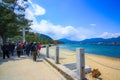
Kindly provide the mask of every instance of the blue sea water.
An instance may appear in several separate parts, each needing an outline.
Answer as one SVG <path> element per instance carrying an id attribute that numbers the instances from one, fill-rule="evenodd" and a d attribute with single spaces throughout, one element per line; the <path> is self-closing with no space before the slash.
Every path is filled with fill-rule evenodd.
<path id="1" fill-rule="evenodd" d="M 120 58 L 120 45 L 105 45 L 91 44 L 60 44 L 59 47 L 62 48 L 74 51 L 77 49 L 75 48 L 84 48 L 85 49 L 85 53 L 87 53 L 99 55 L 105 56 L 109 57 Z"/>

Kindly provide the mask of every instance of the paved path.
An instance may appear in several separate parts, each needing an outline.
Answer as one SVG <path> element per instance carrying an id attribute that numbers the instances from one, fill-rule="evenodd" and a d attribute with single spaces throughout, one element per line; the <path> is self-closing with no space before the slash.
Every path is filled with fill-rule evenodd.
<path id="1" fill-rule="evenodd" d="M 38 59 L 37 62 L 32 61 L 32 58 L 30 58 L 26 56 L 22 56 L 21 58 L 13 57 L 15 58 L 5 59 L 6 60 L 0 59 L 0 80 L 63 80 L 65 79 L 61 78 L 62 77 L 58 74 L 46 64 L 45 64 L 43 59 Z"/>

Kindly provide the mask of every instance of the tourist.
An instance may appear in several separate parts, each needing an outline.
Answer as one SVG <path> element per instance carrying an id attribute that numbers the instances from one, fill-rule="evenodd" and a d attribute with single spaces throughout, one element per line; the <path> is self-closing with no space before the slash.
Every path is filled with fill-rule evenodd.
<path id="1" fill-rule="evenodd" d="M 2 49 L 3 53 L 3 58 L 4 60 L 6 55 L 8 59 L 10 57 L 9 54 L 9 44 L 7 43 L 3 43 Z"/>
<path id="2" fill-rule="evenodd" d="M 9 43 L 9 52 L 13 57 L 14 53 L 15 45 L 12 41 L 12 43 Z"/>
<path id="3" fill-rule="evenodd" d="M 41 46 L 40 42 L 38 42 L 38 46 L 37 55 L 39 58 L 40 54 Z"/>
<path id="4" fill-rule="evenodd" d="M 34 42 L 33 44 L 32 42 L 31 48 L 31 52 L 33 57 L 33 61 L 36 61 L 37 51 L 37 49 L 38 47 L 36 42 Z"/>
<path id="5" fill-rule="evenodd" d="M 21 48 L 20 42 L 17 46 L 16 50 L 17 52 L 17 56 L 20 57 L 22 50 L 22 46 Z"/>
<path id="6" fill-rule="evenodd" d="M 31 46 L 28 42 L 25 47 L 25 49 L 27 56 L 29 56 L 31 48 Z"/>

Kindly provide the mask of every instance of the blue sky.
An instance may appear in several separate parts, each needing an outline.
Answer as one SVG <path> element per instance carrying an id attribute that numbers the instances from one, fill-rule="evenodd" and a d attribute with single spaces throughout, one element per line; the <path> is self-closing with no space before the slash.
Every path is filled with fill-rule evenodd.
<path id="1" fill-rule="evenodd" d="M 72 40 L 82 40 L 88 38 L 100 37 L 104 38 L 108 38 L 120 36 L 120 0 L 28 0 L 28 3 L 27 3 L 29 6 L 26 11 L 26 17 L 33 20 L 33 25 L 30 27 L 32 28 L 34 32 L 36 32 L 48 35 L 54 39 L 66 38 Z"/>

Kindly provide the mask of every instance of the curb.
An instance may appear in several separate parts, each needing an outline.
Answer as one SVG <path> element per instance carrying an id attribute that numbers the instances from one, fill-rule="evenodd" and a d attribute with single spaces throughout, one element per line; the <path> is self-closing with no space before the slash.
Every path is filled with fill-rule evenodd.
<path id="1" fill-rule="evenodd" d="M 45 58 L 43 59 L 47 62 L 54 68 L 62 75 L 67 79 L 65 80 L 78 80 L 76 74 L 67 68 L 59 64 L 55 64 L 53 60 L 49 58 Z"/>

